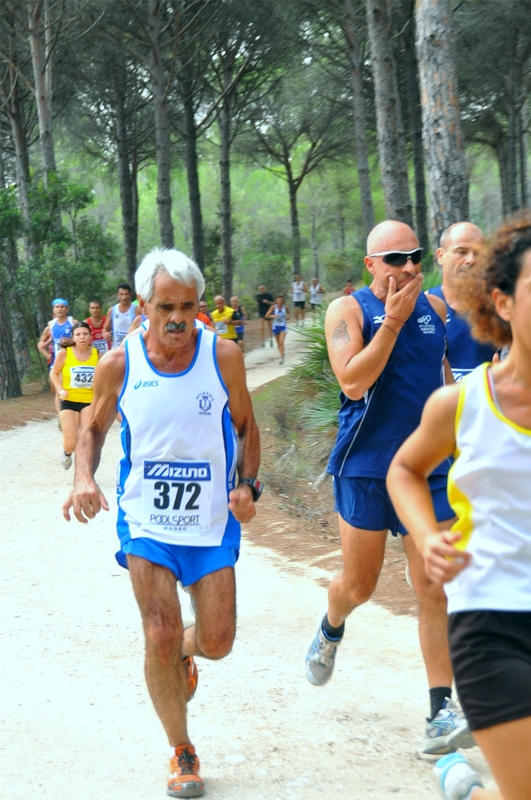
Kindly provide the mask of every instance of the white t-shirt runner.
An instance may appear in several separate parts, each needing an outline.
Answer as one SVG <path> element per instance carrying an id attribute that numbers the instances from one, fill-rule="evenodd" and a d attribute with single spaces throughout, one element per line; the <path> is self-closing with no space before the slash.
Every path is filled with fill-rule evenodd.
<path id="1" fill-rule="evenodd" d="M 236 434 L 228 408 L 228 394 L 218 368 L 215 352 L 216 335 L 203 329 L 198 331 L 196 352 L 190 367 L 182 373 L 168 374 L 157 371 L 148 358 L 142 334 L 126 340 L 126 377 L 119 401 L 123 422 L 121 435 L 124 455 L 118 469 L 118 531 L 122 545 L 131 538 L 145 537 L 166 543 L 187 546 L 218 546 L 239 547 L 240 526 L 228 511 L 228 493 L 235 485 L 238 448 Z"/>

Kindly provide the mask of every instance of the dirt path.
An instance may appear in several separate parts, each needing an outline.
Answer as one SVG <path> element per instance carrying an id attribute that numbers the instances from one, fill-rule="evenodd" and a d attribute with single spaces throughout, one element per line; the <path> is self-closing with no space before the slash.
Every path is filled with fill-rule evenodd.
<path id="1" fill-rule="evenodd" d="M 60 437 L 55 420 L 36 422 L 0 434 L 2 473 L 2 797 L 8 800 L 38 796 L 66 799 L 152 800 L 164 797 L 167 745 L 144 685 L 140 623 L 127 575 L 114 561 L 114 476 L 120 450 L 117 425 L 110 432 L 98 476 L 112 509 L 86 526 L 63 521 L 60 507 L 73 478 L 59 467 Z M 302 659 L 327 598 L 322 583 L 332 575 L 327 569 L 253 545 L 246 530 L 238 569 L 238 634 L 232 654 L 217 664 L 199 659 L 200 685 L 190 708 L 190 731 L 201 758 L 209 798 L 312 800 L 325 797 L 363 800 L 402 797 L 406 800 L 435 797 L 430 763 L 418 757 L 427 702 L 426 683 L 417 641 L 415 619 L 397 616 L 370 602 L 349 621 L 332 682 L 323 688 L 312 687 L 303 676 Z M 246 358 L 251 389 L 278 376 L 278 358 L 266 349 Z M 288 339 L 287 368 L 299 352 L 294 336 Z M 478 749 L 470 752 L 473 765 L 486 774 Z M 189 618 L 187 599 L 183 601 L 185 616 Z"/>

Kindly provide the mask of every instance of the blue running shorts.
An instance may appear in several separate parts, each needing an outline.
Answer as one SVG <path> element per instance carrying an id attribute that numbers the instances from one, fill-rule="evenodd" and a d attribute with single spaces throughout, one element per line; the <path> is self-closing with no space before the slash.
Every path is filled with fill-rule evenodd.
<path id="1" fill-rule="evenodd" d="M 234 568 L 239 556 L 239 549 L 223 546 L 197 547 L 173 545 L 142 537 L 126 541 L 116 555 L 116 559 L 120 566 L 127 568 L 126 554 L 134 555 L 169 569 L 185 587 L 195 583 L 207 575 L 226 567 Z"/>
<path id="2" fill-rule="evenodd" d="M 351 526 L 370 531 L 390 530 L 393 535 L 408 535 L 397 516 L 388 494 L 385 479 L 381 478 L 341 476 L 334 476 L 335 509 L 346 522 Z M 452 520 L 456 515 L 448 503 L 447 494 L 447 475 L 438 475 L 428 478 L 437 521 Z"/>

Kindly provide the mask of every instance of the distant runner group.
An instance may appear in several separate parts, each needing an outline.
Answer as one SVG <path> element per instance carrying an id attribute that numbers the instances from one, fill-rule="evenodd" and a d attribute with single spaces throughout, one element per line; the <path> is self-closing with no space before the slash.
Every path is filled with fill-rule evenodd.
<path id="1" fill-rule="evenodd" d="M 325 330 L 330 363 L 341 389 L 338 433 L 327 468 L 333 478 L 344 569 L 329 584 L 327 609 L 305 654 L 305 675 L 315 687 L 330 681 L 349 616 L 372 596 L 381 572 L 388 532 L 402 538 L 419 607 L 419 639 L 429 687 L 429 712 L 421 751 L 441 757 L 434 768 L 441 793 L 448 800 L 529 800 L 531 781 L 531 397 L 531 216 L 508 221 L 488 248 L 480 229 L 466 221 L 445 230 L 436 256 L 442 268 L 442 286 L 424 293 L 419 242 L 412 228 L 398 221 L 381 222 L 369 234 L 364 262 L 372 283 L 355 291 L 349 287 L 326 310 Z M 85 523 L 110 506 L 94 478 L 106 436 L 119 412 L 123 453 L 118 476 L 117 562 L 128 569 L 144 626 L 146 684 L 171 746 L 168 796 L 197 797 L 205 793 L 199 759 L 188 733 L 186 708 L 198 685 L 197 655 L 216 660 L 230 652 L 236 631 L 235 565 L 239 556 L 241 524 L 251 520 L 261 495 L 259 435 L 246 382 L 243 354 L 245 308 L 218 295 L 211 313 L 203 302 L 204 279 L 194 262 L 175 250 L 156 250 L 145 257 L 134 278 L 139 304 L 133 307 L 131 287 L 120 285 L 117 304 L 102 318 L 100 304 L 92 303 L 90 321 L 75 323 L 63 298 L 54 300 L 54 317 L 41 338 L 41 353 L 53 346 L 51 381 L 60 399 L 66 461 L 76 452 L 75 482 L 62 511 Z M 282 362 L 289 313 L 282 293 L 274 298 L 262 284 L 256 297 L 264 348 L 274 335 Z M 480 744 L 500 788 L 489 791 L 458 749 L 471 747 Z M 297 274 L 292 287 L 294 323 L 303 325 L 308 288 Z M 191 594 L 196 624 L 183 629 L 177 583 Z M 312 309 L 321 303 L 325 290 L 315 278 L 309 291 Z M 454 678 L 462 709 L 451 696 Z M 126 335 L 136 324 L 139 336 Z"/>

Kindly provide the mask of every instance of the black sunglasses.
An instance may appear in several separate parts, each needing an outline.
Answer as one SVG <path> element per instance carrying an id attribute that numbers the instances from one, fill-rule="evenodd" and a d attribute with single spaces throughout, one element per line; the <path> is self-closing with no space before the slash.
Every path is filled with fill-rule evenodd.
<path id="1" fill-rule="evenodd" d="M 394 267 L 400 267 L 405 265 L 410 258 L 413 264 L 417 264 L 421 262 L 423 249 L 421 248 L 408 251 L 385 251 L 369 254 L 369 257 L 382 257 L 383 262 Z"/>

